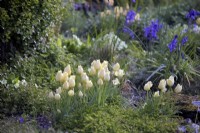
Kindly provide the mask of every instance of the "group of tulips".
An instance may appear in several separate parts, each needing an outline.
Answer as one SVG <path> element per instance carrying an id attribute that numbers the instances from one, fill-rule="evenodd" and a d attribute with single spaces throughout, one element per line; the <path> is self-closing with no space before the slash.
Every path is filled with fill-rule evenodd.
<path id="1" fill-rule="evenodd" d="M 118 80 L 124 76 L 124 70 L 120 69 L 120 67 L 119 63 L 114 64 L 112 67 L 112 73 L 108 68 L 108 61 L 103 61 L 101 64 L 100 60 L 94 60 L 91 64 L 90 68 L 88 68 L 88 72 L 86 73 L 81 65 L 79 65 L 74 74 L 72 74 L 72 70 L 70 65 L 67 65 L 64 70 L 63 73 L 61 70 L 57 72 L 55 80 L 61 83 L 61 87 L 57 88 L 55 92 L 51 91 L 48 96 L 51 99 L 60 100 L 61 98 L 61 93 L 67 90 L 68 96 L 72 96 L 76 95 L 75 92 L 79 92 L 76 94 L 80 97 L 82 97 L 85 95 L 86 91 L 93 87 L 94 85 L 92 84 L 96 84 L 95 86 L 100 86 L 104 85 L 105 82 L 110 82 L 112 76 L 114 79 L 112 80 L 112 84 L 114 85 L 118 85 L 120 84 L 120 80 Z M 97 79 L 92 81 L 91 79 Z"/>
<path id="2" fill-rule="evenodd" d="M 160 91 L 164 93 L 167 91 L 167 86 L 171 87 L 175 86 L 174 85 L 175 80 L 174 82 L 174 76 L 171 76 L 167 79 L 161 79 L 159 83 L 158 88 L 159 90 L 155 92 L 153 96 L 156 97 L 158 97 L 160 95 Z M 144 86 L 144 90 L 149 91 L 153 85 L 154 84 L 150 81 L 148 81 Z M 180 93 L 182 90 L 182 85 L 178 84 L 177 84 L 174 90 L 175 93 Z"/>

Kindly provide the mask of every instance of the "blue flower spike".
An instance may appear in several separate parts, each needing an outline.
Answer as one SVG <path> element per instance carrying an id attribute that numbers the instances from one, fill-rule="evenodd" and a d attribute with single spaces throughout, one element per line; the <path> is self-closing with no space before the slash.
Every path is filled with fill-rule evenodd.
<path id="1" fill-rule="evenodd" d="M 198 107 L 197 112 L 200 112 L 200 101 L 193 101 L 192 104 L 197 107 Z"/>

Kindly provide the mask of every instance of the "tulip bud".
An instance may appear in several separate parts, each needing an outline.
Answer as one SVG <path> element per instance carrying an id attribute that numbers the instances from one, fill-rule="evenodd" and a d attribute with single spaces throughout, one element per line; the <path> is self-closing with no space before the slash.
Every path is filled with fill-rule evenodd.
<path id="1" fill-rule="evenodd" d="M 177 87 L 176 85 L 174 92 L 175 90 L 175 93 L 180 93 L 182 90 L 182 85 L 178 84 L 177 83 Z"/>
<path id="2" fill-rule="evenodd" d="M 81 78 L 83 82 L 87 82 L 89 79 L 89 78 L 86 73 L 83 73 L 81 77 Z"/>
<path id="3" fill-rule="evenodd" d="M 58 94 L 55 94 L 55 100 L 60 100 L 61 98 L 60 94 L 56 93 Z"/>
<path id="4" fill-rule="evenodd" d="M 90 66 L 92 67 L 88 69 L 89 74 L 91 75 L 95 75 L 96 73 L 96 68 L 95 70 L 94 66 Z"/>
<path id="5" fill-rule="evenodd" d="M 158 86 L 159 90 L 160 88 L 161 90 L 166 88 L 166 81 L 167 80 L 163 79 L 161 80 L 160 81 Z"/>
<path id="6" fill-rule="evenodd" d="M 153 96 L 154 97 L 159 97 L 160 96 L 159 91 L 156 91 Z"/>
<path id="7" fill-rule="evenodd" d="M 114 74 L 116 74 L 114 75 L 120 78 L 124 76 L 124 70 L 120 69 L 117 71 L 116 70 Z"/>
<path id="8" fill-rule="evenodd" d="M 69 83 L 69 87 L 72 88 L 76 87 L 75 86 L 75 80 L 73 78 L 69 78 L 68 83 Z"/>
<path id="9" fill-rule="evenodd" d="M 102 68 L 107 68 L 108 66 L 108 61 L 106 61 L 104 60 L 102 64 Z"/>
<path id="10" fill-rule="evenodd" d="M 69 89 L 69 85 L 68 81 L 65 81 L 63 85 L 64 90 L 65 89 Z"/>
<path id="11" fill-rule="evenodd" d="M 164 94 L 167 90 L 167 88 L 164 88 L 161 90 Z"/>
<path id="12" fill-rule="evenodd" d="M 78 93 L 79 97 L 83 97 L 83 95 L 82 91 L 79 91 L 79 95 Z"/>
<path id="13" fill-rule="evenodd" d="M 138 12 L 135 16 L 135 20 L 138 21 L 140 20 L 140 14 Z"/>
<path id="14" fill-rule="evenodd" d="M 86 84 L 87 89 L 88 88 L 90 88 L 94 85 L 93 84 L 91 80 L 88 80 Z"/>
<path id="15" fill-rule="evenodd" d="M 100 60 L 96 60 L 96 62 L 94 63 L 94 67 L 97 71 L 98 70 L 101 68 L 101 64 Z"/>
<path id="16" fill-rule="evenodd" d="M 105 81 L 109 81 L 110 79 L 110 73 L 105 73 L 104 75 L 104 79 Z"/>
<path id="17" fill-rule="evenodd" d="M 69 90 L 68 93 L 69 96 L 74 96 L 74 90 Z"/>
<path id="18" fill-rule="evenodd" d="M 115 71 L 117 71 L 121 68 L 120 67 L 119 63 L 116 63 L 113 67 L 114 72 Z"/>
<path id="19" fill-rule="evenodd" d="M 81 74 L 84 72 L 83 68 L 80 64 L 78 67 L 78 73 Z"/>
<path id="20" fill-rule="evenodd" d="M 100 69 L 102 70 L 99 70 L 98 74 L 98 78 L 99 78 L 103 79 L 105 74 L 105 70 L 104 69 Z"/>
<path id="21" fill-rule="evenodd" d="M 63 76 L 62 71 L 61 70 L 57 72 L 56 77 L 56 81 L 61 81 L 61 80 Z"/>
<path id="22" fill-rule="evenodd" d="M 56 88 L 56 93 L 61 94 L 62 91 L 60 86 L 57 90 Z"/>
<path id="23" fill-rule="evenodd" d="M 103 85 L 103 81 L 100 77 L 100 79 L 98 79 L 97 84 L 99 85 Z"/>
<path id="24" fill-rule="evenodd" d="M 113 85 L 119 85 L 120 83 L 118 78 L 117 78 L 113 80 L 112 81 Z"/>
<path id="25" fill-rule="evenodd" d="M 153 85 L 151 81 L 148 81 L 144 86 L 144 90 L 149 91 Z"/>
<path id="26" fill-rule="evenodd" d="M 171 87 L 174 85 L 174 76 L 170 76 L 168 80 L 167 78 L 167 85 Z"/>
<path id="27" fill-rule="evenodd" d="M 197 18 L 196 22 L 198 26 L 199 24 L 200 26 L 200 18 Z"/>
<path id="28" fill-rule="evenodd" d="M 51 100 L 52 99 L 54 98 L 54 95 L 52 91 L 51 91 L 48 96 Z"/>
<path id="29" fill-rule="evenodd" d="M 62 82 L 64 82 L 68 80 L 68 73 L 66 72 L 65 71 L 62 75 L 61 79 L 59 80 Z"/>
<path id="30" fill-rule="evenodd" d="M 67 72 L 69 76 L 70 74 L 71 76 L 71 66 L 69 65 L 68 64 L 66 68 L 65 66 L 64 72 Z"/>

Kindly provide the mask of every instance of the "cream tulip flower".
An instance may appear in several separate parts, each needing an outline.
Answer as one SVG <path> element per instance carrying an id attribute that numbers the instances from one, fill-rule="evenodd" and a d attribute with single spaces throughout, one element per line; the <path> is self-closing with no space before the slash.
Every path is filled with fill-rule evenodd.
<path id="1" fill-rule="evenodd" d="M 135 16 L 135 20 L 138 21 L 140 21 L 140 14 L 138 12 Z"/>
<path id="2" fill-rule="evenodd" d="M 153 85 L 151 81 L 148 81 L 144 86 L 144 90 L 149 91 Z"/>
<path id="3" fill-rule="evenodd" d="M 166 81 L 168 86 L 172 87 L 174 84 L 174 76 L 170 76 Z"/>
<path id="4" fill-rule="evenodd" d="M 116 79 L 112 80 L 113 85 L 119 85 L 120 83 L 118 78 L 114 78 Z"/>
<path id="5" fill-rule="evenodd" d="M 92 67 L 88 69 L 89 74 L 91 75 L 95 75 L 96 73 L 96 68 L 95 70 L 94 66 L 90 66 Z"/>
<path id="6" fill-rule="evenodd" d="M 70 74 L 71 76 L 71 66 L 69 65 L 67 65 L 64 70 L 64 72 L 67 72 L 69 76 Z"/>
<path id="7" fill-rule="evenodd" d="M 160 88 L 161 90 L 166 88 L 166 81 L 167 80 L 163 79 L 161 80 L 160 81 L 158 86 L 159 90 Z"/>
<path id="8" fill-rule="evenodd" d="M 75 80 L 73 78 L 69 78 L 68 82 L 69 84 L 69 88 L 74 88 L 75 86 Z"/>
<path id="9" fill-rule="evenodd" d="M 98 74 L 98 78 L 99 78 L 103 79 L 105 74 L 105 70 L 104 69 L 100 69 L 102 70 L 99 70 Z"/>
<path id="10" fill-rule="evenodd" d="M 68 73 L 66 72 L 64 72 L 61 77 L 60 81 L 63 82 L 67 81 L 68 79 Z"/>
<path id="11" fill-rule="evenodd" d="M 55 96 L 55 100 L 60 100 L 61 98 L 60 94 L 56 93 Z"/>
<path id="12" fill-rule="evenodd" d="M 154 97 L 159 97 L 160 96 L 159 91 L 156 91 L 153 96 Z"/>
<path id="13" fill-rule="evenodd" d="M 79 97 L 83 97 L 83 95 L 82 91 L 79 91 L 78 95 Z"/>
<path id="14" fill-rule="evenodd" d="M 61 81 L 61 80 L 63 76 L 62 71 L 61 70 L 57 72 L 56 77 L 56 81 Z"/>
<path id="15" fill-rule="evenodd" d="M 54 98 L 54 95 L 52 91 L 51 91 L 48 96 L 51 100 L 52 99 Z"/>
<path id="16" fill-rule="evenodd" d="M 124 70 L 120 69 L 118 71 L 114 72 L 115 76 L 119 77 L 120 78 L 124 76 L 125 74 L 124 75 Z"/>
<path id="17" fill-rule="evenodd" d="M 89 79 L 89 78 L 86 73 L 83 73 L 81 77 L 81 79 L 85 84 Z"/>
<path id="18" fill-rule="evenodd" d="M 94 68 L 97 70 L 101 69 L 102 65 L 101 67 L 101 63 L 100 60 L 96 60 L 96 62 L 94 64 Z"/>
<path id="19" fill-rule="evenodd" d="M 69 90 L 68 93 L 69 96 L 74 96 L 75 92 L 74 94 L 74 90 Z"/>
<path id="20" fill-rule="evenodd" d="M 65 81 L 63 85 L 63 88 L 68 90 L 69 89 L 69 85 L 68 81 Z"/>
<path id="21" fill-rule="evenodd" d="M 108 66 L 108 61 L 104 60 L 102 64 L 102 68 L 107 68 Z"/>
<path id="22" fill-rule="evenodd" d="M 110 73 L 106 72 L 104 75 L 104 80 L 106 81 L 110 81 Z"/>
<path id="23" fill-rule="evenodd" d="M 174 90 L 176 94 L 177 93 L 180 93 L 182 90 L 182 85 L 178 84 L 177 85 Z"/>
<path id="24" fill-rule="evenodd" d="M 86 88 L 91 88 L 93 85 L 92 81 L 90 80 L 89 79 L 86 83 Z"/>
<path id="25" fill-rule="evenodd" d="M 100 79 L 98 79 L 97 84 L 99 85 L 103 85 L 103 81 L 100 77 Z"/>
<path id="26" fill-rule="evenodd" d="M 117 64 L 113 65 L 113 69 L 114 71 L 118 71 L 120 68 L 120 67 L 119 63 L 115 63 Z"/>
<path id="27" fill-rule="evenodd" d="M 56 93 L 61 94 L 62 90 L 60 86 L 59 88 L 56 89 Z"/>
<path id="28" fill-rule="evenodd" d="M 82 66 L 80 64 L 78 67 L 77 73 L 78 71 L 78 74 L 82 74 L 84 71 Z"/>

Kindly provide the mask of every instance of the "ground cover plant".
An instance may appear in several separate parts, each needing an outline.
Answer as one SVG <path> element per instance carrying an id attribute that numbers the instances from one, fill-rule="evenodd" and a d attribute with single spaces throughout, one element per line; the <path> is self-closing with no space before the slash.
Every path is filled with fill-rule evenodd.
<path id="1" fill-rule="evenodd" d="M 43 1 L 33 0 L 28 2 L 17 0 L 12 1 L 8 0 L 1 0 L 0 5 L 0 82 L 0 131 L 5 133 L 16 132 L 107 132 L 121 133 L 123 132 L 150 133 L 187 133 L 185 132 L 198 133 L 200 130 L 200 89 L 200 9 L 198 0 L 191 1 L 153 0 L 77 0 Z"/>

